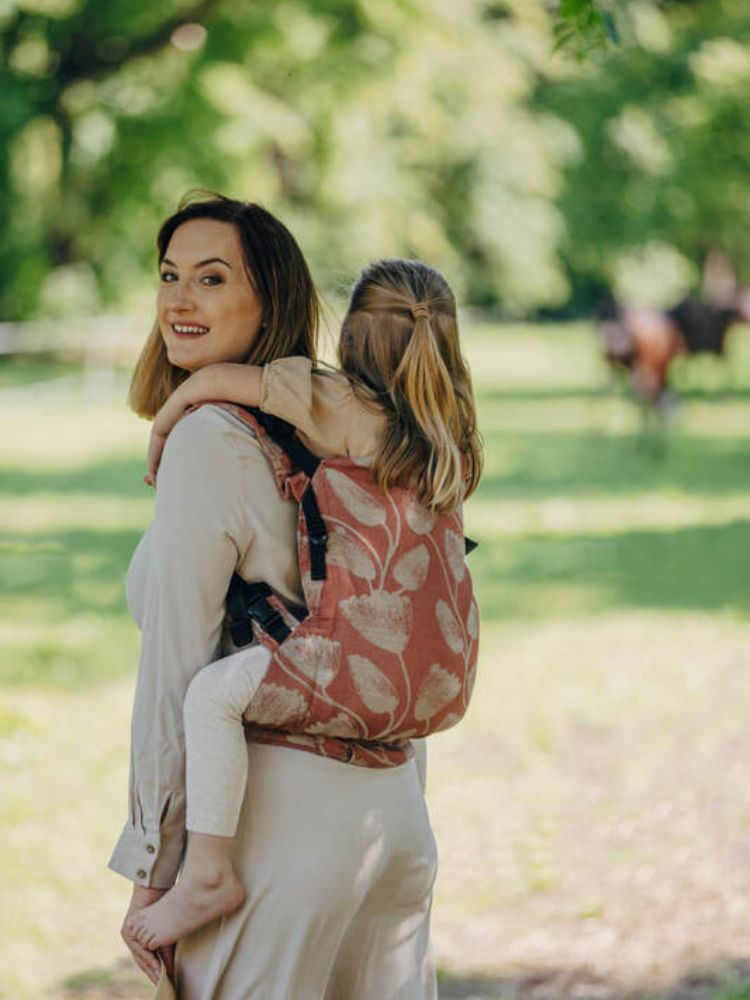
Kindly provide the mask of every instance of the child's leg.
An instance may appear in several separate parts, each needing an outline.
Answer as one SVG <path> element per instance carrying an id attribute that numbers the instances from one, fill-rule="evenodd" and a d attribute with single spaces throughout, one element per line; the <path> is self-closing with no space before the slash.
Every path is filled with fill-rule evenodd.
<path id="1" fill-rule="evenodd" d="M 244 889 L 237 879 L 231 863 L 232 846 L 247 780 L 247 753 L 244 735 L 243 714 L 265 675 L 271 655 L 264 647 L 257 646 L 244 649 L 207 666 L 198 673 L 189 686 L 184 705 L 186 752 L 186 786 L 188 843 L 179 883 L 156 903 L 142 910 L 132 918 L 133 929 L 144 946 L 154 949 L 176 941 L 213 919 L 237 908 L 244 899 Z"/>

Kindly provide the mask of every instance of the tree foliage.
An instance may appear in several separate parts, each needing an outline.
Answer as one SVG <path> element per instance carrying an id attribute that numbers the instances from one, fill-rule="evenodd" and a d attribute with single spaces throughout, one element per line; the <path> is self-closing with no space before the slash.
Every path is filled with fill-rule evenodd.
<path id="1" fill-rule="evenodd" d="M 189 187 L 209 187 L 263 203 L 280 214 L 298 236 L 324 288 L 344 286 L 364 261 L 380 254 L 420 255 L 446 270 L 464 300 L 519 311 L 559 305 L 615 271 L 623 249 L 666 244 L 691 261 L 708 242 L 741 253 L 746 197 L 745 109 L 741 97 L 747 25 L 740 0 L 659 3 L 650 0 L 429 0 L 169 0 L 157 5 L 134 0 L 3 0 L 0 17 L 0 318 L 119 309 L 149 295 L 155 229 Z M 615 17 L 620 44 L 601 47 L 615 32 Z M 727 57 L 735 70 L 715 69 Z"/>

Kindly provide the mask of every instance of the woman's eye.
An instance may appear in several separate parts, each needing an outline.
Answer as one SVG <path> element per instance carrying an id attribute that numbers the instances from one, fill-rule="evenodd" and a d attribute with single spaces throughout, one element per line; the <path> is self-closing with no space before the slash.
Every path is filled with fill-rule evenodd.
<path id="1" fill-rule="evenodd" d="M 176 280 L 177 276 L 172 272 L 160 272 L 160 279 L 162 283 L 171 283 L 171 278 Z"/>
<path id="2" fill-rule="evenodd" d="M 205 275 L 201 278 L 201 282 L 205 284 L 212 285 L 221 284 L 221 279 L 216 275 Z"/>

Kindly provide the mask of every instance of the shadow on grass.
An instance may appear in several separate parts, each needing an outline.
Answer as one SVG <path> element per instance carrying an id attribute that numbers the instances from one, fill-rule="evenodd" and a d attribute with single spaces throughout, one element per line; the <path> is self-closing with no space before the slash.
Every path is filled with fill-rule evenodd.
<path id="1" fill-rule="evenodd" d="M 538 970 L 514 977 L 439 976 L 439 1000 L 748 1000 L 750 996 L 750 960 L 735 960 L 688 972 L 675 982 L 657 990 L 632 990 L 624 989 L 584 969 Z"/>
<path id="2" fill-rule="evenodd" d="M 45 613 L 45 604 L 52 603 L 57 614 L 66 618 L 83 613 L 120 613 L 125 609 L 123 587 L 124 575 L 141 533 L 136 530 L 75 529 L 64 531 L 29 533 L 21 539 L 14 535 L 0 532 L 0 599 L 40 599 L 40 617 Z"/>
<path id="3" fill-rule="evenodd" d="M 725 610 L 747 614 L 750 604 L 750 575 L 747 570 L 747 554 L 750 550 L 750 520 L 740 520 L 719 526 L 694 526 L 667 531 L 629 531 L 605 536 L 580 534 L 560 536 L 538 535 L 481 544 L 471 557 L 471 568 L 479 591 L 483 620 L 546 616 L 551 609 L 545 588 L 569 595 L 569 610 L 592 612 L 618 608 L 688 609 L 707 612 Z"/>
<path id="4" fill-rule="evenodd" d="M 4 468 L 2 474 L 2 494 L 21 497 L 44 493 L 57 494 L 82 493 L 93 495 L 115 494 L 122 497 L 142 497 L 147 489 L 142 480 L 145 469 L 145 456 L 116 458 L 79 465 L 63 470 L 34 470 L 20 466 Z"/>
<path id="5" fill-rule="evenodd" d="M 744 438 L 730 439 L 676 436 L 657 454 L 643 447 L 642 440 L 635 435 L 610 437 L 597 432 L 585 433 L 546 432 L 531 433 L 514 430 L 512 434 L 494 433 L 486 435 L 486 470 L 478 495 L 486 499 L 527 497 L 533 499 L 565 496 L 610 495 L 617 497 L 659 490 L 716 495 L 749 491 L 750 487 L 750 470 L 747 463 L 747 445 Z"/>
<path id="6" fill-rule="evenodd" d="M 689 972 L 665 989 L 652 992 L 624 990 L 584 970 L 541 970 L 510 977 L 439 974 L 439 1000 L 748 1000 L 750 996 L 750 961 L 737 960 Z M 110 967 L 89 969 L 68 978 L 53 995 L 58 1000 L 145 1000 L 153 995 L 153 989 L 127 958 Z"/>

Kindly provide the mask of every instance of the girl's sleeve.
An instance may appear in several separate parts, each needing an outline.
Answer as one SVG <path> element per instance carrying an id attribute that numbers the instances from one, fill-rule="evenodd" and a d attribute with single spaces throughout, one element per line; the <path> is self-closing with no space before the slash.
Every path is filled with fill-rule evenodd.
<path id="1" fill-rule="evenodd" d="M 315 370 L 310 359 L 299 357 L 285 357 L 264 366 L 262 375 L 260 408 L 265 412 L 281 418 L 295 426 L 307 440 L 307 444 L 313 451 L 322 456 L 345 455 L 365 456 L 371 453 L 375 447 L 382 420 L 380 415 L 364 406 L 355 396 L 346 376 L 334 370 Z"/>
<path id="2" fill-rule="evenodd" d="M 244 433 L 228 424 L 220 412 L 209 406 L 185 416 L 170 435 L 159 471 L 154 520 L 150 529 L 150 548 L 143 603 L 141 650 L 132 717 L 129 801 L 129 816 L 109 863 L 111 868 L 139 885 L 166 888 L 174 883 L 184 850 L 185 822 L 183 700 L 190 681 L 196 672 L 219 655 L 225 596 L 233 570 L 251 542 L 252 531 L 242 506 L 247 497 L 246 464 L 241 461 L 240 449 L 255 446 Z"/>

